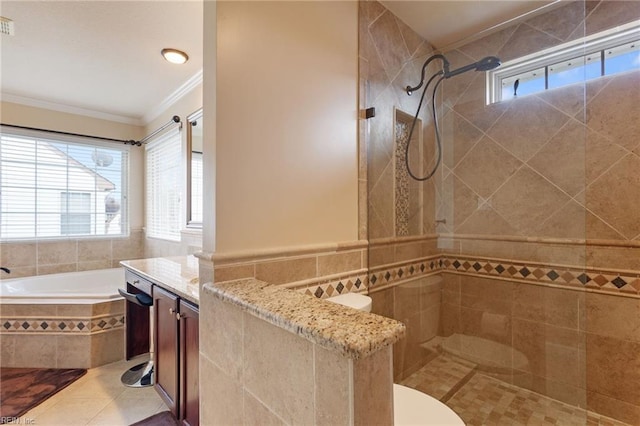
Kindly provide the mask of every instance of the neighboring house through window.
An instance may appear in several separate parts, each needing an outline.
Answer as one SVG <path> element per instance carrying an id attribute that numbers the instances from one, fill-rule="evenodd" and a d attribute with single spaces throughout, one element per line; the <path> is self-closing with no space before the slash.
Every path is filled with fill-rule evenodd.
<path id="1" fill-rule="evenodd" d="M 60 139 L 44 132 L 18 131 L 2 128 L 0 145 L 0 236 L 1 240 L 50 239 L 76 237 L 121 236 L 128 235 L 126 200 L 127 196 L 128 147 L 96 142 L 87 138 L 70 138 Z"/>

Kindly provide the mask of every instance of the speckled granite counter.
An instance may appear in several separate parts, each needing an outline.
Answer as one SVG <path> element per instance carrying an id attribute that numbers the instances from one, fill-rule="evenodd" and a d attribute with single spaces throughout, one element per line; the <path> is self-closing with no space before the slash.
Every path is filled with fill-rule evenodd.
<path id="1" fill-rule="evenodd" d="M 350 358 L 357 359 L 363 358 L 381 349 L 394 343 L 405 335 L 406 329 L 405 325 L 392 319 L 360 311 L 329 302 L 276 286 L 271 286 L 266 283 L 253 279 L 246 279 L 216 284 L 205 284 L 202 290 L 218 298 L 236 305 L 255 316 L 300 336 L 327 349 L 338 352 Z"/>
<path id="2" fill-rule="evenodd" d="M 124 267 L 138 274 L 165 289 L 199 306 L 199 282 L 198 278 L 199 274 L 198 261 L 194 256 L 188 256 L 166 257 L 121 261 L 120 264 Z"/>

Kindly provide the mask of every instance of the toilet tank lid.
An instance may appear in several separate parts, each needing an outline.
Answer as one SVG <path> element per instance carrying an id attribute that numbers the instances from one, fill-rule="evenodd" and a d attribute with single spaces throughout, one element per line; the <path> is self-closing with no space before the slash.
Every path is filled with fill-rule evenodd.
<path id="1" fill-rule="evenodd" d="M 370 308 L 372 300 L 371 297 L 362 294 L 356 293 L 347 293 L 328 298 L 325 300 L 329 301 L 361 310 L 365 310 L 368 306 Z"/>

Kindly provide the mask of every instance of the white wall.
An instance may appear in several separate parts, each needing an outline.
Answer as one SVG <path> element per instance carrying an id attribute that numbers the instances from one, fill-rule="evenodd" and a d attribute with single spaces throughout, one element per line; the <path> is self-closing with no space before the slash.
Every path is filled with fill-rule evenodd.
<path id="1" fill-rule="evenodd" d="M 357 144 L 358 30 L 357 2 L 217 2 L 217 127 L 215 147 L 216 153 L 216 253 L 358 240 Z M 211 48 L 211 39 L 205 39 L 205 51 Z M 204 99 L 213 94 L 208 90 Z"/>

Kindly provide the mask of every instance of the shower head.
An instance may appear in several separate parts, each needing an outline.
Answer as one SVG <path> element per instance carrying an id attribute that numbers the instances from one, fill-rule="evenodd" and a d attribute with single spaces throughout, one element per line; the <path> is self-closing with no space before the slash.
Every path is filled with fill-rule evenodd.
<path id="1" fill-rule="evenodd" d="M 488 71 L 496 68 L 501 65 L 500 59 L 494 56 L 489 56 L 484 58 L 479 61 L 454 70 L 446 72 L 444 75 L 445 78 L 450 78 L 466 72 L 471 70 L 480 71 Z"/>

